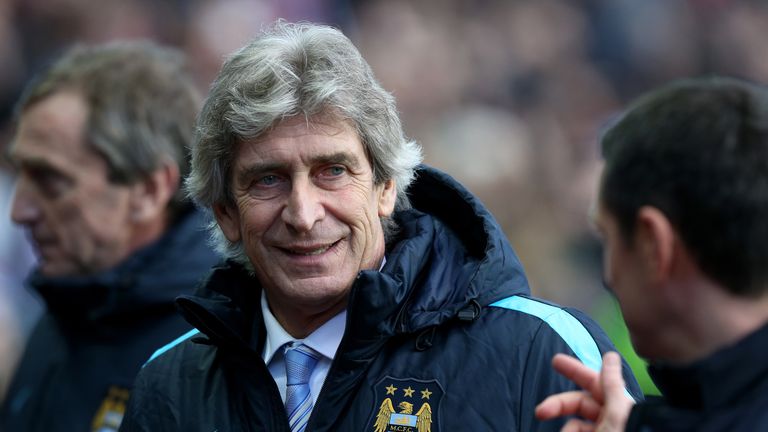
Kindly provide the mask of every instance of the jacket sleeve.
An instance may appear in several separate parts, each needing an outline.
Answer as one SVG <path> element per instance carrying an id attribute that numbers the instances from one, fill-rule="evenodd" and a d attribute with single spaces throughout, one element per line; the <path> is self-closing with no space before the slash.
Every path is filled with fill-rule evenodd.
<path id="1" fill-rule="evenodd" d="M 543 422 L 536 420 L 534 414 L 536 405 L 550 395 L 566 391 L 581 389 L 569 380 L 552 370 L 551 361 L 555 354 L 564 353 L 578 358 L 586 365 L 596 370 L 601 367 L 603 353 L 617 350 L 608 337 L 598 325 L 583 313 L 573 309 L 558 308 L 558 311 L 542 320 L 533 340 L 526 364 L 522 388 L 532 393 L 520 398 L 522 406 L 520 408 L 521 430 L 532 431 L 559 431 L 566 419 L 559 419 Z M 628 364 L 622 359 L 624 378 L 628 395 L 637 401 L 644 399 L 642 392 Z"/>

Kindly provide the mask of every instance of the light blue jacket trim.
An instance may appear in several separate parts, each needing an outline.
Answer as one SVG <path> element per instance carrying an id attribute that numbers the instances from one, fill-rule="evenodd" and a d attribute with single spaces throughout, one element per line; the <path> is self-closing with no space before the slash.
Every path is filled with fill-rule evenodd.
<path id="1" fill-rule="evenodd" d="M 558 307 L 552 306 L 542 302 L 519 296 L 512 296 L 493 303 L 489 306 L 504 308 L 517 311 L 538 317 L 550 326 L 566 343 L 583 364 L 596 371 L 600 371 L 602 364 L 602 356 L 594 339 L 581 322 L 566 311 Z"/>
<path id="2" fill-rule="evenodd" d="M 519 296 L 512 296 L 493 303 L 491 306 L 509 309 L 535 316 L 541 319 L 557 332 L 584 365 L 595 371 L 599 372 L 602 366 L 602 356 L 593 337 L 579 321 L 565 310 L 542 302 Z M 630 400 L 635 400 L 625 386 L 624 393 Z"/>
<path id="3" fill-rule="evenodd" d="M 142 368 L 164 353 L 188 339 L 200 333 L 200 331 L 196 329 L 192 329 L 168 344 L 157 350 L 153 354 L 144 364 Z"/>

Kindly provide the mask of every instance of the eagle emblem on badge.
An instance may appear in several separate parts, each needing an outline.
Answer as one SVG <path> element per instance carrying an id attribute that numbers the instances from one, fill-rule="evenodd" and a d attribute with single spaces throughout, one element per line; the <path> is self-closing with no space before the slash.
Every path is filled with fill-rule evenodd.
<path id="1" fill-rule="evenodd" d="M 374 390 L 377 395 L 377 401 L 381 401 L 373 419 L 372 432 L 438 432 L 432 421 L 443 393 L 442 389 L 436 381 L 427 381 L 412 379 L 398 379 L 386 377 L 377 384 Z"/>
<path id="2" fill-rule="evenodd" d="M 388 425 L 398 425 L 411 427 L 415 427 L 417 432 L 431 432 L 432 414 L 431 408 L 428 403 L 424 403 L 416 414 L 413 416 L 413 404 L 406 402 L 402 402 L 397 406 L 402 410 L 398 413 L 396 413 L 390 398 L 386 398 L 382 403 L 376 419 L 375 428 L 375 432 L 385 432 L 393 429 L 388 429 Z"/>

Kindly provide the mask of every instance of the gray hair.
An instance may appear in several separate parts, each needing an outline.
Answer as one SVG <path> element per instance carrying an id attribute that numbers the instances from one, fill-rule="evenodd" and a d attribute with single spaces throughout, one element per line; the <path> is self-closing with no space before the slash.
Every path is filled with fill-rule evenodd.
<path id="1" fill-rule="evenodd" d="M 188 192 L 198 205 L 211 209 L 216 204 L 233 205 L 233 197 L 230 189 L 231 171 L 237 142 L 258 137 L 267 132 L 280 120 L 299 115 L 309 117 L 320 114 L 330 114 L 354 126 L 365 148 L 373 170 L 375 184 L 379 185 L 391 179 L 395 182 L 397 195 L 395 209 L 400 211 L 411 207 L 405 191 L 414 179 L 415 168 L 422 159 L 421 146 L 405 137 L 392 95 L 381 87 L 370 68 L 350 40 L 337 29 L 322 25 L 277 21 L 258 37 L 229 57 L 212 86 L 199 118 L 193 147 L 191 172 L 186 182 Z M 216 223 L 210 225 L 213 245 L 224 257 L 231 258 L 251 268 L 241 242 L 232 243 L 227 240 Z M 388 237 L 396 227 L 391 220 L 382 220 Z"/>
<path id="2" fill-rule="evenodd" d="M 121 41 L 95 46 L 78 45 L 71 48 L 48 69 L 28 86 L 15 108 L 17 119 L 30 106 L 60 91 L 74 91 L 83 97 L 89 109 L 88 119 L 84 131 L 86 143 L 105 158 L 109 168 L 109 181 L 120 184 L 133 184 L 147 177 L 169 160 L 176 164 L 182 177 L 189 172 L 189 148 L 193 137 L 195 120 L 202 98 L 188 70 L 184 57 L 179 51 L 143 41 Z M 168 204 L 172 215 L 190 203 L 180 187 Z"/>

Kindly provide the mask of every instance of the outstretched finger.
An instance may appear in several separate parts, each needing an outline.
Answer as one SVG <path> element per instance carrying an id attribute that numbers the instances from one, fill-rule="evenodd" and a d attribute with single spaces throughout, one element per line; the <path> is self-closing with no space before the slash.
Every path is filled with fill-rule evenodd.
<path id="1" fill-rule="evenodd" d="M 537 406 L 535 410 L 536 417 L 541 420 L 546 420 L 569 415 L 576 415 L 592 421 L 597 420 L 601 412 L 601 406 L 588 393 L 580 391 L 572 391 L 556 394 L 548 397 Z"/>
<path id="2" fill-rule="evenodd" d="M 614 352 L 609 352 L 603 358 L 603 364 L 601 376 L 601 383 L 605 393 L 605 397 L 604 406 L 598 430 L 602 432 L 610 432 L 623 430 L 625 426 L 634 402 L 625 392 L 625 382 L 622 375 L 622 368 L 621 359 L 618 354 Z"/>
<path id="3" fill-rule="evenodd" d="M 621 396 L 625 397 L 625 382 L 622 375 L 622 368 L 621 359 L 618 353 L 614 352 L 608 352 L 603 357 L 602 372 L 600 376 L 601 383 L 605 393 L 606 398 L 616 397 Z"/>
<path id="4" fill-rule="evenodd" d="M 552 361 L 553 368 L 558 372 L 586 391 L 590 392 L 595 399 L 601 401 L 603 397 L 603 393 L 600 386 L 599 373 L 591 369 L 575 358 L 567 355 L 558 353 L 554 357 Z"/>

